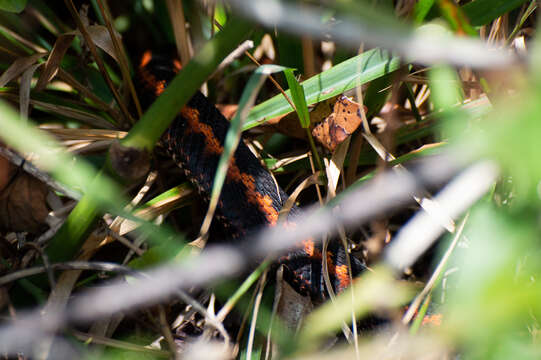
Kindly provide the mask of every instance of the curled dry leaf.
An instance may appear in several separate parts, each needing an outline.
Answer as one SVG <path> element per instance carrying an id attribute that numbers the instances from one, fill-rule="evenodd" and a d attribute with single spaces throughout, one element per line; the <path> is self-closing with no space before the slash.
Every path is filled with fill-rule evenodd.
<path id="1" fill-rule="evenodd" d="M 334 105 L 333 112 L 328 116 L 319 124 L 313 129 L 312 134 L 321 144 L 331 151 L 334 151 L 338 145 L 344 141 L 358 128 L 362 121 L 362 117 L 360 111 L 360 105 L 342 94 L 338 99 Z"/>
<path id="2" fill-rule="evenodd" d="M 32 176 L 24 172 L 4 158 L 0 156 L 0 231 L 8 231 L 38 233 L 44 230 L 47 226 L 45 220 L 49 211 L 46 204 L 46 198 L 48 189 L 46 185 Z"/>
<path id="3" fill-rule="evenodd" d="M 341 143 L 346 139 L 358 128 L 362 121 L 360 110 L 360 105 L 343 95 L 331 98 L 317 104 L 310 112 L 310 120 L 313 137 L 330 151 L 334 151 L 337 145 Z M 271 119 L 267 123 L 271 127 L 289 136 L 302 139 L 306 139 L 306 130 L 301 127 L 297 116 L 294 111 L 289 114 Z"/>

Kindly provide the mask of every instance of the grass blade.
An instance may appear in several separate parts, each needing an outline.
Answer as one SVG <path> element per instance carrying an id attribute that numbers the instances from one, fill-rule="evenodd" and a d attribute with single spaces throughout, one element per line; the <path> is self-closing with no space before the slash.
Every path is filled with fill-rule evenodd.
<path id="1" fill-rule="evenodd" d="M 353 88 L 359 84 L 361 85 L 385 75 L 397 69 L 400 64 L 399 58 L 392 56 L 389 52 L 379 49 L 374 49 L 347 60 L 303 82 L 302 85 L 304 90 L 307 106 L 335 96 Z M 274 117 L 288 113 L 294 110 L 284 97 L 280 94 L 254 107 L 250 113 L 243 128 L 245 130 L 252 128 Z M 286 93 L 291 96 L 289 89 Z M 360 73 L 357 69 L 361 69 Z"/>
<path id="2" fill-rule="evenodd" d="M 470 19 L 472 26 L 480 26 L 488 24 L 493 20 L 518 7 L 529 0 L 476 0 L 465 5 L 461 8 L 466 16 Z"/>

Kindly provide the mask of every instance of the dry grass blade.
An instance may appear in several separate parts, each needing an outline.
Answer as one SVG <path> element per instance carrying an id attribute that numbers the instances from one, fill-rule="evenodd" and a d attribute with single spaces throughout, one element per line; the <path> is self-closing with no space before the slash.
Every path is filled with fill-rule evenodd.
<path id="1" fill-rule="evenodd" d="M 136 211 L 134 215 L 141 219 L 150 220 L 155 218 L 160 215 L 168 213 L 174 209 L 179 207 L 187 203 L 192 200 L 195 193 L 193 189 L 185 187 L 179 186 L 179 193 L 174 196 L 168 198 L 158 202 L 149 207 Z M 123 220 L 120 226 L 119 234 L 123 235 L 134 230 L 139 227 L 140 224 L 130 220 Z"/>
<path id="2" fill-rule="evenodd" d="M 304 159 L 308 157 L 308 153 L 306 153 L 296 156 L 288 157 L 277 160 L 275 164 L 271 167 L 268 170 L 273 171 L 280 168 L 281 167 L 288 165 L 300 160 Z"/>
<path id="3" fill-rule="evenodd" d="M 38 53 L 43 53 L 47 52 L 47 50 L 40 46 L 35 44 L 21 36 L 17 33 L 6 27 L 0 24 L 0 31 L 8 34 L 20 43 Z"/>
<path id="4" fill-rule="evenodd" d="M 61 140 L 94 140 L 92 141 L 101 140 L 115 140 L 120 139 L 126 136 L 127 132 L 115 130 L 93 129 L 80 129 L 76 128 L 72 129 L 64 128 L 60 129 L 52 128 L 49 129 L 45 128 L 43 130 L 53 135 Z"/>
<path id="5" fill-rule="evenodd" d="M 65 106 L 53 104 L 41 101 L 35 100 L 29 100 L 32 105 L 40 107 L 45 110 L 60 115 L 65 116 L 69 118 L 77 120 L 94 127 L 108 129 L 113 129 L 114 127 L 112 124 L 103 118 L 90 112 L 80 110 Z"/>
<path id="6" fill-rule="evenodd" d="M 294 205 L 298 197 L 302 191 L 311 186 L 319 183 L 320 172 L 318 170 L 316 173 L 312 174 L 303 180 L 295 189 L 290 195 L 284 204 L 279 214 L 279 219 L 281 220 L 286 219 L 289 212 Z"/>
<path id="7" fill-rule="evenodd" d="M 39 91 L 44 89 L 46 85 L 50 83 L 56 75 L 66 52 L 71 45 L 76 35 L 70 34 L 63 34 L 57 38 L 53 47 L 45 64 L 45 66 L 35 86 L 35 90 Z"/>
<path id="8" fill-rule="evenodd" d="M 123 274 L 137 275 L 131 268 L 113 263 L 99 262 L 75 261 L 70 262 L 50 264 L 51 270 L 87 270 L 113 272 Z M 36 267 L 28 268 L 10 273 L 1 277 L 0 278 L 0 286 L 3 286 L 11 282 L 27 277 L 43 273 L 47 271 L 47 266 L 38 266 Z"/>
<path id="9" fill-rule="evenodd" d="M 4 71 L 0 77 L 0 87 L 4 87 L 8 83 L 16 78 L 34 64 L 41 58 L 48 54 L 44 53 L 38 53 L 25 57 L 19 57 Z"/>
<path id="10" fill-rule="evenodd" d="M 343 165 L 346 157 L 350 142 L 350 137 L 343 142 L 339 144 L 336 150 L 333 154 L 330 161 L 325 161 L 325 169 L 328 181 L 327 184 L 327 202 L 331 199 L 335 197 L 337 192 L 337 188 L 340 176 L 343 172 Z"/>
<path id="11" fill-rule="evenodd" d="M 23 119 L 27 118 L 29 113 L 30 96 L 31 84 L 33 76 L 35 72 L 42 64 L 34 64 L 24 71 L 23 75 L 22 75 L 20 80 L 19 97 L 19 104 L 20 114 Z"/>
<path id="12" fill-rule="evenodd" d="M 84 123 L 99 128 L 112 129 L 115 127 L 110 122 L 92 112 L 89 112 L 73 108 L 42 101 L 30 99 L 30 104 L 39 107 L 43 110 L 83 122 Z M 13 101 L 19 101 L 19 97 L 15 95 L 7 93 L 0 93 L 0 96 Z"/>
<path id="13" fill-rule="evenodd" d="M 286 93 L 279 83 L 275 80 L 273 76 L 269 74 L 269 78 L 276 88 L 281 92 L 284 97 L 288 102 L 291 105 L 292 109 L 295 109 L 295 106 L 290 98 Z M 243 52 L 252 62 L 258 66 L 262 66 L 261 65 L 258 60 L 247 51 Z M 214 24 L 220 29 L 222 29 L 222 25 L 215 19 L 214 20 Z"/>
<path id="14" fill-rule="evenodd" d="M 258 287 L 255 299 L 254 301 L 252 317 L 249 331 L 248 340 L 247 351 L 246 355 L 247 359 L 252 359 L 252 354 L 254 343 L 255 333 L 258 316 L 263 294 L 264 287 L 265 287 L 268 270 L 265 270 L 263 274 L 258 283 Z"/>
<path id="15" fill-rule="evenodd" d="M 86 27 L 83 23 L 78 13 L 72 0 L 65 0 L 66 6 L 70 12 L 77 25 L 78 29 L 81 33 L 101 73 L 113 95 L 124 117 L 128 122 L 132 123 L 134 122 L 128 110 L 126 105 L 118 92 L 109 75 L 101 58 L 98 53 L 95 45 Z"/>
<path id="16" fill-rule="evenodd" d="M 140 103 L 135 90 L 133 82 L 130 75 L 128 62 L 124 48 L 120 39 L 120 35 L 116 31 L 113 26 L 109 9 L 106 2 L 103 0 L 99 0 L 98 3 L 102 15 L 105 21 L 110 38 L 111 38 L 115 53 L 118 60 L 124 83 L 128 87 L 136 108 L 138 116 L 142 117 L 142 111 Z"/>
<path id="17" fill-rule="evenodd" d="M 157 349 L 151 348 L 147 346 L 143 346 L 132 343 L 127 342 L 113 339 L 102 336 L 98 336 L 93 334 L 88 334 L 75 330 L 71 330 L 71 333 L 77 338 L 85 343 L 94 344 L 104 345 L 110 347 L 127 350 L 133 351 L 137 353 L 146 354 L 152 356 L 156 356 L 162 358 L 171 358 L 171 352 Z"/>
<path id="18" fill-rule="evenodd" d="M 209 78 L 213 78 L 218 73 L 228 67 L 234 61 L 247 53 L 251 49 L 255 46 L 252 40 L 247 40 L 242 43 L 222 61 L 215 71 Z"/>
<path id="19" fill-rule="evenodd" d="M 186 30 L 186 24 L 181 0 L 166 0 L 166 4 L 168 8 L 171 21 L 173 28 L 174 33 L 175 41 L 180 58 L 182 64 L 187 64 L 191 57 L 189 47 L 190 42 Z"/>
<path id="20" fill-rule="evenodd" d="M 170 350 L 175 355 L 178 351 L 171 329 L 167 321 L 166 314 L 165 310 L 163 305 L 158 305 L 158 316 L 160 328 L 163 336 L 166 340 Z"/>
<path id="21" fill-rule="evenodd" d="M 38 22 L 42 24 L 43 27 L 50 31 L 53 35 L 58 36 L 60 32 L 60 30 L 47 16 L 31 5 L 29 4 L 28 3 L 25 9 L 25 12 L 31 16 L 33 16 Z"/>

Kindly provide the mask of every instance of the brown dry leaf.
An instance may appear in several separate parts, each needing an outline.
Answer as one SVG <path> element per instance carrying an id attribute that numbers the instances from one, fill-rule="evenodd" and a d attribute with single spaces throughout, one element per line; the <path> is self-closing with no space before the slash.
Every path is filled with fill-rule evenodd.
<path id="1" fill-rule="evenodd" d="M 280 132 L 289 136 L 302 139 L 306 139 L 306 130 L 301 127 L 297 114 L 294 111 L 285 115 L 279 116 L 269 120 L 267 123 Z M 311 127 L 315 124 L 320 122 L 330 114 L 331 114 L 336 97 L 317 103 L 310 112 L 309 116 L 310 116 Z"/>
<path id="2" fill-rule="evenodd" d="M 46 62 L 45 67 L 41 73 L 39 78 L 35 86 L 35 90 L 39 91 L 45 88 L 45 87 L 56 75 L 60 66 L 62 60 L 67 50 L 71 45 L 75 36 L 74 34 L 69 33 L 61 35 L 57 38 L 53 47 Z"/>
<path id="3" fill-rule="evenodd" d="M 47 226 L 45 220 L 49 211 L 46 204 L 46 198 L 48 189 L 46 185 L 32 176 L 21 170 L 19 173 L 17 167 L 9 163 L 6 165 L 4 159 L 0 170 L 4 172 L 1 177 L 2 181 L 7 178 L 8 182 L 4 184 L 0 191 L 0 230 L 7 231 L 38 233 L 44 230 Z"/>
<path id="4" fill-rule="evenodd" d="M 117 57 L 113 43 L 112 39 L 109 32 L 105 26 L 101 25 L 91 25 L 86 28 L 87 31 L 95 45 L 104 51 L 114 59 L 118 63 L 120 63 Z M 121 37 L 119 33 L 114 33 L 120 43 Z M 75 33 L 80 34 L 79 30 L 74 32 Z"/>
<path id="5" fill-rule="evenodd" d="M 342 95 L 338 99 L 335 104 L 333 111 L 323 122 L 319 124 L 313 129 L 312 134 L 321 144 L 331 151 L 334 151 L 338 145 L 344 141 L 358 128 L 362 121 L 359 104 Z"/>
<path id="6" fill-rule="evenodd" d="M 30 56 L 16 59 L 2 74 L 0 77 L 0 87 L 4 87 L 7 83 L 14 79 L 24 72 L 24 71 L 35 63 L 40 58 L 46 55 L 46 53 L 37 53 Z"/>
<path id="7" fill-rule="evenodd" d="M 282 266 L 277 270 L 276 281 L 276 288 L 274 302 L 274 308 L 273 312 L 279 317 L 283 325 L 285 326 L 294 333 L 298 331 L 302 325 L 304 318 L 311 313 L 314 307 L 312 302 L 309 296 L 303 296 L 296 291 L 284 280 L 283 275 L 284 267 Z"/>

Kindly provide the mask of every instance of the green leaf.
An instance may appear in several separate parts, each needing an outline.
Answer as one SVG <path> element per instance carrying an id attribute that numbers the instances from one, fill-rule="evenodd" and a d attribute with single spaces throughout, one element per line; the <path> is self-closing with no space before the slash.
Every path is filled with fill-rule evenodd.
<path id="1" fill-rule="evenodd" d="M 458 103 L 462 101 L 462 96 L 460 84 L 461 83 L 455 70 L 447 66 L 439 66 L 432 69 L 430 73 L 432 95 L 433 93 L 432 99 L 436 108 L 443 109 L 447 109 L 451 108 Z"/>
<path id="2" fill-rule="evenodd" d="M 421 24 L 433 6 L 435 2 L 435 0 L 419 0 L 419 2 L 415 5 L 414 12 L 414 16 L 413 16 L 415 23 L 420 24 Z"/>
<path id="3" fill-rule="evenodd" d="M 518 7 L 529 0 L 476 0 L 461 7 L 464 13 L 470 20 L 472 26 L 480 26 L 488 24 L 493 20 Z"/>
<path id="4" fill-rule="evenodd" d="M 300 121 L 301 127 L 307 129 L 310 125 L 310 120 L 304 92 L 303 87 L 299 83 L 295 77 L 294 73 L 294 69 L 289 68 L 284 70 L 284 72 L 291 94 L 292 100 L 296 108 L 296 111 Z"/>
<path id="5" fill-rule="evenodd" d="M 340 94 L 355 87 L 359 84 L 361 85 L 385 75 L 397 69 L 400 64 L 399 58 L 391 55 L 388 51 L 380 49 L 373 49 L 345 61 L 303 82 L 302 85 L 304 90 L 307 106 L 322 101 Z M 254 107 L 250 113 L 243 128 L 245 130 L 255 127 L 274 117 L 288 113 L 294 110 L 281 93 L 268 100 Z M 289 89 L 286 93 L 291 96 Z"/>
<path id="6" fill-rule="evenodd" d="M 0 10 L 17 13 L 21 12 L 26 7 L 27 1 L 28 0 L 0 0 Z"/>

